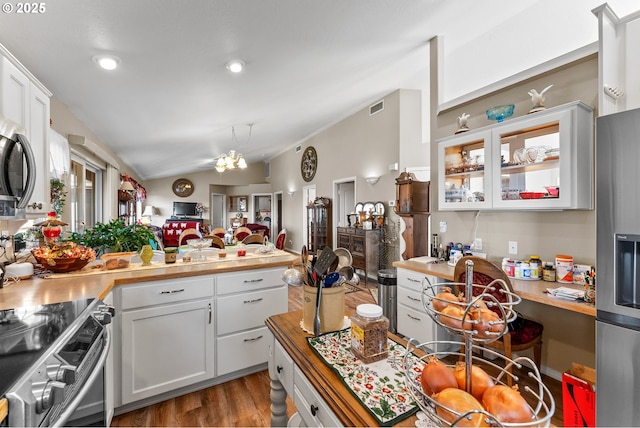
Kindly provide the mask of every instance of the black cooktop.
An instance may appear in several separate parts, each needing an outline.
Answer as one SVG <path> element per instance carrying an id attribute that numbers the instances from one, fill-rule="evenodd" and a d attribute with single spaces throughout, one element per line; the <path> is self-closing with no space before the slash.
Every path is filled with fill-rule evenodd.
<path id="1" fill-rule="evenodd" d="M 24 307 L 5 310 L 0 310 L 0 370 L 2 374 L 0 378 L 0 397 L 4 395 L 23 373 L 27 371 L 65 331 L 69 326 L 87 307 L 93 299 L 83 299 L 79 300 L 36 306 Z"/>

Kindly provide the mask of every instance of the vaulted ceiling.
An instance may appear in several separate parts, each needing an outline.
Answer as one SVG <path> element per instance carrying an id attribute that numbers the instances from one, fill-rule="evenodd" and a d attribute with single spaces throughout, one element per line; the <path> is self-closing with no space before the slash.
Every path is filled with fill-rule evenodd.
<path id="1" fill-rule="evenodd" d="M 0 42 L 14 55 L 143 180 L 213 169 L 213 160 L 230 149 L 242 152 L 250 163 L 267 160 L 398 88 L 425 89 L 428 85 L 429 38 L 445 34 L 448 50 L 454 50 L 536 3 L 536 0 L 504 1 L 446 0 L 56 0 L 46 2 L 44 14 L 3 14 L 0 18 Z M 102 53 L 119 57 L 119 68 L 110 72 L 99 69 L 91 58 Z M 235 58 L 246 62 L 244 71 L 232 75 L 224 65 Z M 252 135 L 248 142 L 249 124 L 253 124 Z M 236 130 L 237 140 L 232 140 L 232 127 Z"/>

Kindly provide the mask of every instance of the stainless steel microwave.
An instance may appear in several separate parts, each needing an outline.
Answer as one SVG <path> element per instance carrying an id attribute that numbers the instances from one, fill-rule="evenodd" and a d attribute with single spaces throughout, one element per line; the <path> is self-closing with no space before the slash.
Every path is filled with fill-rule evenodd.
<path id="1" fill-rule="evenodd" d="M 0 220 L 21 219 L 26 218 L 26 207 L 34 189 L 36 176 L 35 159 L 28 140 L 19 126 L 5 119 L 0 116 Z"/>

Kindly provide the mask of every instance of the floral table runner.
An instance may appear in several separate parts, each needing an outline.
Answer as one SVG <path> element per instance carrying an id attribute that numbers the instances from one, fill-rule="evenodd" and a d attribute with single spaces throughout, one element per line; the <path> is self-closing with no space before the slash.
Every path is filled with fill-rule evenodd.
<path id="1" fill-rule="evenodd" d="M 403 364 L 406 348 L 393 340 L 388 339 L 389 354 L 387 359 L 368 364 L 364 364 L 351 353 L 351 335 L 350 328 L 307 339 L 313 350 L 322 358 L 324 362 L 338 374 L 350 391 L 382 426 L 391 426 L 414 414 L 419 409 L 405 386 L 405 377 Z"/>

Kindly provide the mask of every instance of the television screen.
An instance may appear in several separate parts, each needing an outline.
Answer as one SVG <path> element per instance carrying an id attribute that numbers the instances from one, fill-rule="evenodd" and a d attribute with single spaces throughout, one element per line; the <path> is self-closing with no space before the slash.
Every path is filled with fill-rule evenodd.
<path id="1" fill-rule="evenodd" d="M 177 217 L 197 216 L 197 212 L 196 209 L 197 203 L 193 202 L 173 202 L 173 215 Z"/>

